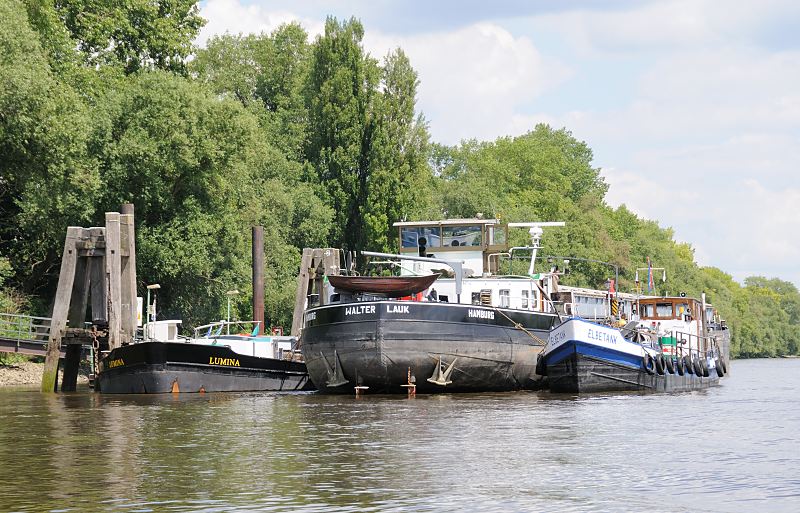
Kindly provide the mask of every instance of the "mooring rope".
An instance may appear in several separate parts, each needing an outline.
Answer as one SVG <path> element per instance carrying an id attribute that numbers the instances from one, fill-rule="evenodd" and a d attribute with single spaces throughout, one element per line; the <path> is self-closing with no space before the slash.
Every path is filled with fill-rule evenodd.
<path id="1" fill-rule="evenodd" d="M 507 315 L 501 310 L 497 307 L 492 306 L 491 308 L 499 313 L 513 324 L 515 328 L 522 331 L 528 335 L 535 341 L 542 344 L 543 346 L 546 345 L 546 341 L 535 335 L 526 329 L 522 324 L 515 321 Z"/>

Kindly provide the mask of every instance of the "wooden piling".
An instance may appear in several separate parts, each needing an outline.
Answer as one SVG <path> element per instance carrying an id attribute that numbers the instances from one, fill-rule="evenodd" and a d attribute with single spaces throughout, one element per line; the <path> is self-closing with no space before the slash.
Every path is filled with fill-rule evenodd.
<path id="1" fill-rule="evenodd" d="M 131 342 L 136 335 L 138 306 L 137 299 L 135 243 L 134 210 L 134 205 L 130 203 L 121 205 L 120 226 L 121 264 L 121 298 L 122 317 L 121 328 L 127 341 Z"/>
<path id="2" fill-rule="evenodd" d="M 311 248 L 304 248 L 301 259 L 301 262 L 298 276 L 296 298 L 294 308 L 291 332 L 291 336 L 299 336 L 303 323 L 303 315 L 306 303 L 309 285 L 309 279 L 314 250 Z"/>
<path id="3" fill-rule="evenodd" d="M 61 340 L 66 327 L 76 269 L 77 257 L 77 244 L 82 232 L 81 227 L 68 227 L 66 236 L 57 289 L 53 310 L 47 353 L 41 386 L 42 392 L 56 392 L 56 386 Z"/>
<path id="4" fill-rule="evenodd" d="M 69 304 L 67 323 L 72 328 L 82 328 L 85 320 L 87 299 L 89 294 L 90 278 L 87 258 L 81 258 L 79 249 L 76 260 L 72 292 L 68 300 Z M 63 370 L 61 386 L 61 391 L 75 391 L 77 386 L 77 379 L 80 365 L 81 345 L 72 344 L 65 347 L 65 356 L 62 366 Z M 80 229 L 80 243 L 88 238 L 88 230 Z M 62 336 L 61 346 L 64 342 Z"/>
<path id="5" fill-rule="evenodd" d="M 105 217 L 106 222 L 105 231 L 106 252 L 105 256 L 106 270 L 106 281 L 108 293 L 108 337 L 109 351 L 121 346 L 124 339 L 121 332 L 122 316 L 121 269 L 120 238 L 120 214 L 115 212 L 106 212 Z"/>
<path id="6" fill-rule="evenodd" d="M 66 391 L 75 390 L 83 345 L 97 343 L 95 326 L 90 331 L 84 328 L 87 300 L 91 295 L 92 323 L 101 325 L 101 331 L 107 326 L 109 349 L 114 349 L 132 340 L 135 335 L 136 302 L 135 247 L 132 205 L 125 215 L 109 211 L 105 216 L 105 227 L 82 228 L 70 226 L 67 231 L 58 284 L 53 306 L 47 354 L 42 381 L 42 391 L 56 391 L 60 348 L 66 344 L 62 390 Z"/>

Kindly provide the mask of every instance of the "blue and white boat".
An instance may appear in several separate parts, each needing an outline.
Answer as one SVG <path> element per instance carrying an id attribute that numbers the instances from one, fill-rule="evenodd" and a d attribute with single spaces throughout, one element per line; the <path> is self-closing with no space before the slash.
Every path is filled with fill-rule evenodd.
<path id="1" fill-rule="evenodd" d="M 576 317 L 570 317 L 552 330 L 542 354 L 542 369 L 547 377 L 549 389 L 554 392 L 649 391 L 679 391 L 699 389 L 718 384 L 727 371 L 728 333 L 724 323 L 714 322 L 712 308 L 702 308 L 699 300 L 683 297 L 651 298 L 639 300 L 638 311 L 641 316 L 622 327 L 601 324 Z"/>

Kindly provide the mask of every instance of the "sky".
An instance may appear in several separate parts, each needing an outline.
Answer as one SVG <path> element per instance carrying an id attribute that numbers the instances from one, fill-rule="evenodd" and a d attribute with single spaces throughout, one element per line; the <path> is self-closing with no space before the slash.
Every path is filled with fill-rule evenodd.
<path id="1" fill-rule="evenodd" d="M 594 150 L 594 164 L 610 187 L 605 199 L 612 208 L 623 204 L 640 216 L 674 229 L 675 240 L 692 245 L 698 265 L 718 267 L 741 282 L 747 276 L 777 277 L 800 285 L 800 90 L 800 2 L 777 0 L 739 1 L 671 0 L 657 1 L 487 1 L 204 0 L 200 12 L 208 21 L 196 41 L 202 46 L 214 34 L 270 32 L 285 22 L 298 21 L 313 38 L 323 31 L 326 17 L 359 18 L 365 27 L 364 48 L 379 60 L 395 47 L 403 48 L 420 77 L 417 108 L 427 119 L 433 141 L 453 145 L 465 139 L 487 140 L 524 134 L 542 121 L 556 128 L 564 127 Z"/>

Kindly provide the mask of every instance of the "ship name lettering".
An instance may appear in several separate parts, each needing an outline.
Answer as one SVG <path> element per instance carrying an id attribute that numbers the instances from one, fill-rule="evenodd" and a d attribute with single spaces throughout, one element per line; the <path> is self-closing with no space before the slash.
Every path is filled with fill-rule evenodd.
<path id="1" fill-rule="evenodd" d="M 407 305 L 387 305 L 387 310 L 386 308 L 387 313 L 395 313 L 408 314 L 409 312 L 409 306 Z"/>
<path id="2" fill-rule="evenodd" d="M 587 338 L 614 344 L 616 343 L 615 337 L 611 334 L 596 330 L 592 329 L 588 329 Z"/>
<path id="3" fill-rule="evenodd" d="M 240 366 L 239 359 L 229 358 L 213 357 L 209 357 L 209 365 L 235 366 Z"/>
<path id="4" fill-rule="evenodd" d="M 312 321 L 316 319 L 316 312 L 310 312 L 306 314 L 306 322 Z"/>
<path id="5" fill-rule="evenodd" d="M 494 320 L 494 311 L 481 310 L 471 309 L 468 312 L 468 318 L 474 318 Z"/>
<path id="6" fill-rule="evenodd" d="M 562 331 L 555 333 L 552 334 L 549 338 L 549 340 L 550 344 L 554 345 L 558 344 L 563 341 L 566 337 L 566 331 L 562 330 Z"/>
<path id="7" fill-rule="evenodd" d="M 120 358 L 121 359 L 116 359 L 109 361 L 108 366 L 108 368 L 113 368 L 123 366 L 125 365 L 124 360 Z"/>
<path id="8" fill-rule="evenodd" d="M 345 311 L 345 315 L 375 314 L 375 305 L 360 305 L 356 306 L 346 307 Z"/>

